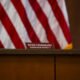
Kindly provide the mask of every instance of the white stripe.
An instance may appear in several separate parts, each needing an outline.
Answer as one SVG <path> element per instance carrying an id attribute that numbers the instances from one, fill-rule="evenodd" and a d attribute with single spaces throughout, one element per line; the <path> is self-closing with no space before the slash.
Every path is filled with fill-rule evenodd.
<path id="1" fill-rule="evenodd" d="M 51 29 L 53 32 L 56 38 L 59 43 L 61 48 L 64 49 L 67 44 L 67 42 L 64 36 L 59 24 L 57 20 L 54 15 L 54 13 L 53 13 L 51 8 L 47 0 L 37 0 L 37 1 L 45 14 L 47 17 L 48 18 Z"/>
<path id="2" fill-rule="evenodd" d="M 15 49 L 15 46 L 14 45 L 9 37 L 9 36 L 1 22 L 0 23 L 0 38 L 1 42 L 6 49 Z"/>
<path id="3" fill-rule="evenodd" d="M 67 11 L 66 7 L 65 0 L 57 0 L 59 6 L 64 16 L 68 26 L 69 28 L 69 21 Z"/>
<path id="4" fill-rule="evenodd" d="M 34 11 L 30 5 L 28 0 L 21 0 L 26 10 L 27 15 L 30 22 L 32 26 L 32 27 L 37 35 L 39 39 L 42 43 L 47 43 L 48 42 L 45 31 L 41 24 L 37 18 L 34 12 Z"/>
<path id="5" fill-rule="evenodd" d="M 3 0 L 1 2 L 1 3 L 5 10 L 12 23 L 14 26 L 14 27 L 16 30 L 21 39 L 25 46 L 25 42 L 29 42 L 30 44 L 31 41 L 24 26 L 15 8 L 11 2 L 11 0 L 5 0 L 7 1 Z"/>

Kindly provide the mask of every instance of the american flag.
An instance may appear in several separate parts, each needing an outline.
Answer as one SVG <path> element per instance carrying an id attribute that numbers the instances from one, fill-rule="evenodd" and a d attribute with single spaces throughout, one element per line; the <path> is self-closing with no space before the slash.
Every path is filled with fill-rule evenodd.
<path id="1" fill-rule="evenodd" d="M 49 43 L 53 44 L 56 49 L 59 49 L 72 48 L 72 41 L 69 26 L 69 22 L 66 8 L 65 4 L 65 0 L 0 0 L 0 48 L 9 49 L 27 49 L 26 43 L 33 43 L 38 44 L 45 43 Z"/>

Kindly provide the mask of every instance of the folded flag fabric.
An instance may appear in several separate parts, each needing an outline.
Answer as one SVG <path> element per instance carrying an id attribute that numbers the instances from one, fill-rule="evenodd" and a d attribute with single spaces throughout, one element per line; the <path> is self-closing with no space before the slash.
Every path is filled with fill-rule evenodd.
<path id="1" fill-rule="evenodd" d="M 70 32 L 69 23 L 67 12 L 65 4 L 65 0 L 0 0 L 0 48 L 9 49 L 27 49 L 27 48 L 26 44 L 28 43 L 41 44 L 45 43 L 49 43 L 53 45 L 54 45 L 55 49 L 71 49 L 72 47 L 72 40 Z"/>

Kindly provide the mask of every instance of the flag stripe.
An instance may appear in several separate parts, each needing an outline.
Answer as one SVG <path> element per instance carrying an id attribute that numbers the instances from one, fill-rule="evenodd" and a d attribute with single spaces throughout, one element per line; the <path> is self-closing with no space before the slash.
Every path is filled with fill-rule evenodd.
<path id="1" fill-rule="evenodd" d="M 8 48 L 15 49 L 15 47 L 8 34 L 3 26 L 3 25 L 0 21 L 0 38 L 1 42 L 4 46 L 5 47 L 3 48 L 10 49 Z"/>
<path id="2" fill-rule="evenodd" d="M 4 25 L 5 28 L 8 33 L 8 34 L 10 37 L 15 46 L 15 47 L 20 49 L 21 48 L 25 48 L 23 44 L 16 31 L 13 25 L 7 15 L 1 4 L 0 5 L 1 11 L 0 20 L 1 20 L 3 25 Z"/>
<path id="3" fill-rule="evenodd" d="M 65 0 L 57 0 L 57 2 L 64 16 L 66 22 L 69 28 L 70 24 L 69 26 L 69 21 L 67 11 L 66 7 Z"/>
<path id="4" fill-rule="evenodd" d="M 47 16 L 50 27 L 56 38 L 60 45 L 60 46 L 62 49 L 65 48 L 66 45 L 68 44 L 65 38 L 65 36 L 64 36 L 60 26 L 58 23 L 58 22 L 55 17 L 53 12 L 52 11 L 50 6 L 48 2 L 48 0 L 40 1 L 42 0 L 37 0 L 37 1 L 45 14 Z M 45 5 L 44 6 L 44 4 L 45 4 Z M 64 43 L 63 44 L 63 42 L 64 42 Z"/>
<path id="5" fill-rule="evenodd" d="M 16 31 L 18 34 L 20 38 L 24 44 L 25 46 L 25 41 L 28 40 L 26 41 L 31 42 L 28 35 L 27 36 L 27 32 L 18 14 L 16 10 L 11 2 L 11 1 L 8 0 L 6 3 L 6 1 L 2 1 L 1 3 L 3 7 L 4 5 L 5 12 L 6 12 L 8 16 L 11 21 L 11 22 L 16 30 Z M 6 4 L 6 5 L 5 6 L 5 4 Z M 7 9 L 8 9 L 8 10 L 7 11 Z M 12 10 L 13 10 L 13 11 L 12 12 Z"/>
<path id="6" fill-rule="evenodd" d="M 61 11 L 61 9 L 60 9 L 56 0 L 48 0 L 48 1 L 50 4 L 54 13 L 56 18 L 58 21 L 62 29 L 66 39 L 68 42 L 69 43 L 71 43 L 72 40 L 71 39 L 70 31 L 64 17 Z"/>
<path id="7" fill-rule="evenodd" d="M 57 41 L 55 37 L 50 29 L 50 27 L 48 23 L 46 15 L 45 15 L 37 2 L 38 1 L 30 0 L 29 1 L 32 7 L 36 14 L 36 15 L 43 26 L 46 32 L 47 36 L 48 39 L 50 43 L 54 44 L 55 48 L 60 48 L 60 46 Z"/>
<path id="8" fill-rule="evenodd" d="M 48 43 L 48 41 L 45 31 L 43 27 L 37 18 L 35 13 L 34 12 L 34 11 L 31 7 L 28 1 L 29 0 L 21 0 L 22 3 L 26 11 L 26 13 L 28 16 L 28 18 L 32 26 L 32 27 L 34 30 L 39 39 L 41 43 Z"/>
<path id="9" fill-rule="evenodd" d="M 4 48 L 4 47 L 1 41 L 0 42 L 0 48 Z"/>
<path id="10" fill-rule="evenodd" d="M 30 38 L 33 44 L 34 43 L 40 43 L 40 41 L 32 28 L 30 23 L 28 19 L 24 8 L 20 0 L 11 0 L 16 9 L 19 14 L 24 25 L 27 31 Z"/>

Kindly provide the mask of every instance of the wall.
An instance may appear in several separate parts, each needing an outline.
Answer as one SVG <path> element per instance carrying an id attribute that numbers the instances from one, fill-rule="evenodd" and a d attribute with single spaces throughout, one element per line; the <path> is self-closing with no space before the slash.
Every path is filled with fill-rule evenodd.
<path id="1" fill-rule="evenodd" d="M 72 35 L 74 48 L 79 49 L 80 49 L 80 8 L 79 10 L 80 4 L 80 0 L 75 1 L 77 0 L 66 0 L 67 4 L 68 11 L 70 20 L 70 26 Z"/>

